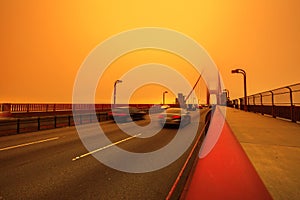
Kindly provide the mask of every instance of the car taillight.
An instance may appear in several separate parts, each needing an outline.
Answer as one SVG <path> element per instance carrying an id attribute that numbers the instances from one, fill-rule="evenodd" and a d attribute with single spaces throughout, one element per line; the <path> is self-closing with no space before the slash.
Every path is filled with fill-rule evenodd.
<path id="1" fill-rule="evenodd" d="M 176 115 L 172 116 L 172 119 L 180 119 L 182 117 L 179 115 Z"/>
<path id="2" fill-rule="evenodd" d="M 164 117 L 164 115 L 159 115 L 158 117 L 159 119 L 163 119 Z"/>
<path id="3" fill-rule="evenodd" d="M 125 113 L 114 113 L 114 116 L 123 117 L 128 115 Z"/>

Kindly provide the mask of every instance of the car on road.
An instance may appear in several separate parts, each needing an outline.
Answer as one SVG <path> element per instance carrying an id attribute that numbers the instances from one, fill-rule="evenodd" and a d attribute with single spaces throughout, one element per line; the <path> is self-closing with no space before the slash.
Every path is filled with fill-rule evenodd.
<path id="1" fill-rule="evenodd" d="M 161 108 L 163 110 L 170 108 L 170 106 L 168 105 L 162 105 Z"/>
<path id="2" fill-rule="evenodd" d="M 178 108 L 169 108 L 165 110 L 165 112 L 160 114 L 159 117 L 159 121 L 161 125 L 175 125 L 179 126 L 182 125 L 184 126 L 191 123 L 191 118 L 190 113 L 185 110 L 186 109 Z"/>
<path id="3" fill-rule="evenodd" d="M 113 108 L 111 112 L 108 113 L 109 118 L 115 121 L 116 122 L 124 122 L 132 120 L 134 121 L 137 120 L 141 120 L 145 119 L 146 112 L 141 110 L 136 107 L 115 107 L 117 108 Z"/>

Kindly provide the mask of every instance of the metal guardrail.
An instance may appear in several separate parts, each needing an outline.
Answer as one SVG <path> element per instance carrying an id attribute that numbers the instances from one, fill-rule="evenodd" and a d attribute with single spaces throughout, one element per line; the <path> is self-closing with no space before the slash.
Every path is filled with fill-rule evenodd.
<path id="1" fill-rule="evenodd" d="M 300 83 L 295 84 L 279 88 L 272 90 L 259 93 L 251 95 L 246 97 L 247 103 L 247 111 L 251 112 L 260 113 L 263 115 L 270 115 L 275 118 L 282 118 L 290 120 L 294 122 L 300 121 Z M 240 98 L 232 100 L 231 106 L 239 109 L 244 110 L 244 98 Z"/>
<path id="2" fill-rule="evenodd" d="M 63 127 L 74 126 L 74 120 L 73 115 L 60 115 L 56 116 L 34 117 L 26 118 L 22 118 L 2 120 L 0 122 L 0 136 L 16 134 L 29 132 L 33 132 L 42 130 L 53 129 Z M 109 119 L 107 112 L 99 112 L 101 113 L 96 113 L 97 121 L 96 121 L 92 119 L 96 119 L 91 116 L 94 115 L 90 113 L 78 115 L 75 117 L 80 119 L 77 121 L 81 124 L 95 123 L 98 122 L 105 121 Z"/>
<path id="3" fill-rule="evenodd" d="M 77 110 L 90 110 L 94 108 L 95 108 L 96 111 L 106 111 L 111 109 L 112 105 L 110 104 L 51 104 L 45 103 L 39 104 L 31 103 L 33 104 L 21 103 L 1 103 L 0 106 L 0 112 L 18 113 L 23 112 L 45 112 L 66 111 L 72 111 L 73 107 Z M 129 105 L 134 106 L 140 108 L 149 108 L 154 105 L 152 104 L 131 104 Z M 117 107 L 121 106 L 125 106 L 128 104 L 116 104 Z"/>
<path id="4" fill-rule="evenodd" d="M 72 112 L 72 104 L 11 104 L 10 108 L 15 111 L 10 113 L 10 117 L 0 118 L 0 136 L 16 134 L 51 129 L 70 126 L 74 126 L 74 116 Z M 79 124 L 85 124 L 98 122 L 105 121 L 109 119 L 108 112 L 111 111 L 111 104 L 98 104 L 94 105 L 90 104 L 77 104 L 75 108 L 80 113 L 76 114 L 76 119 L 80 118 L 79 119 Z M 132 104 L 129 106 L 134 106 L 144 111 L 148 112 L 150 107 L 154 104 Z M 91 112 L 92 106 L 95 106 L 96 110 L 97 121 L 91 116 L 96 115 Z M 161 110 L 160 106 L 156 106 L 152 108 L 152 112 L 160 112 Z M 19 106 L 22 105 L 17 111 L 12 109 Z M 53 107 L 59 108 L 60 110 L 52 111 Z M 119 104 L 116 106 L 125 106 L 125 104 Z M 6 104 L 0 104 L 2 106 Z"/>

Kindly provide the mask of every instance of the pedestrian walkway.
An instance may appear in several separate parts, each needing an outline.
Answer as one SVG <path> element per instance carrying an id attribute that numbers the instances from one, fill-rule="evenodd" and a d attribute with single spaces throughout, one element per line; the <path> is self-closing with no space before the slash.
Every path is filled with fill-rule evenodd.
<path id="1" fill-rule="evenodd" d="M 272 198 L 276 200 L 287 199 L 300 199 L 300 130 L 300 125 L 295 123 L 253 113 L 246 112 L 231 108 L 226 108 L 226 120 L 216 144 L 212 150 L 204 157 L 199 158 L 192 176 L 184 192 L 184 199 L 264 199 L 264 200 Z M 217 108 L 211 122 L 211 125 L 220 123 L 224 118 L 219 109 Z M 214 134 L 211 127 L 206 135 Z M 203 145 L 205 146 L 205 140 Z"/>
<path id="2" fill-rule="evenodd" d="M 273 198 L 274 199 L 292 199 L 300 199 L 300 125 L 295 123 L 253 113 L 246 112 L 231 108 L 228 108 L 226 114 L 226 119 L 231 129 L 245 151 L 268 190 Z"/>

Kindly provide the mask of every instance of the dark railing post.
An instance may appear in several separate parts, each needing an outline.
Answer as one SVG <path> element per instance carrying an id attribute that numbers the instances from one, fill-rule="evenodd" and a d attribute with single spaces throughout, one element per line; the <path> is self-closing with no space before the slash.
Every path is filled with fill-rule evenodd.
<path id="1" fill-rule="evenodd" d="M 39 132 L 40 128 L 40 117 L 37 118 L 38 126 L 37 128 Z"/>
<path id="2" fill-rule="evenodd" d="M 71 126 L 71 115 L 68 115 L 68 126 Z"/>
<path id="3" fill-rule="evenodd" d="M 98 114 L 96 111 L 96 118 L 98 123 L 100 121 L 99 117 L 100 118 L 99 112 Z"/>
<path id="4" fill-rule="evenodd" d="M 274 101 L 274 95 L 273 91 L 269 91 L 271 94 L 272 108 L 272 117 L 275 118 L 276 118 L 275 108 Z"/>
<path id="5" fill-rule="evenodd" d="M 58 127 L 57 126 L 57 116 L 55 114 L 54 119 L 54 128 Z"/>
<path id="6" fill-rule="evenodd" d="M 17 119 L 17 134 L 21 133 L 20 132 L 20 119 Z"/>
<path id="7" fill-rule="evenodd" d="M 260 97 L 261 105 L 261 114 L 264 115 L 263 108 L 263 102 L 262 93 L 259 93 Z"/>
<path id="8" fill-rule="evenodd" d="M 246 80 L 246 72 L 244 70 L 240 70 L 243 72 L 244 80 L 244 95 L 247 99 L 247 91 Z M 245 100 L 244 105 L 244 111 L 248 111 L 247 108 L 248 103 L 246 99 Z"/>
<path id="9" fill-rule="evenodd" d="M 247 96 L 247 103 L 246 101 L 247 107 L 249 107 L 248 106 L 250 102 L 250 96 Z M 248 108 L 247 108 L 247 111 L 249 111 Z"/>
<path id="10" fill-rule="evenodd" d="M 256 101 L 255 101 L 256 99 L 255 95 L 252 95 L 253 107 L 252 112 L 256 112 L 255 113 L 257 112 L 256 105 Z M 249 103 L 250 105 L 250 102 Z"/>
<path id="11" fill-rule="evenodd" d="M 101 113 L 97 113 L 97 118 L 99 123 L 101 120 Z"/>
<path id="12" fill-rule="evenodd" d="M 294 115 L 294 111 L 293 98 L 292 92 L 293 92 L 291 88 L 287 86 L 286 88 L 289 89 L 290 93 L 290 107 L 291 105 L 290 109 L 290 113 L 292 122 L 296 122 Z"/>
<path id="13" fill-rule="evenodd" d="M 240 104 L 239 110 L 240 108 L 240 110 L 244 110 L 244 99 L 242 98 L 239 99 L 240 101 L 239 100 Z"/>

